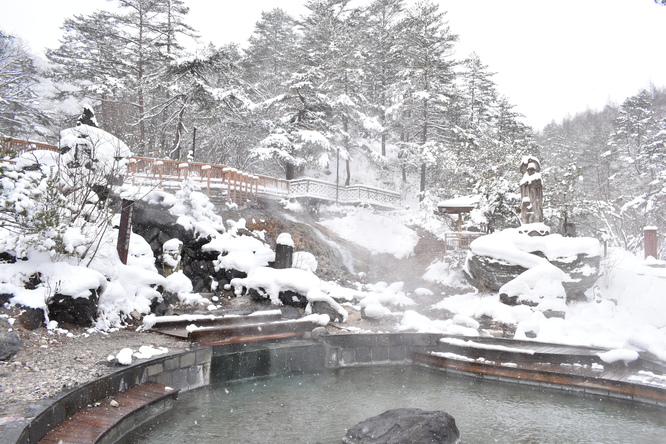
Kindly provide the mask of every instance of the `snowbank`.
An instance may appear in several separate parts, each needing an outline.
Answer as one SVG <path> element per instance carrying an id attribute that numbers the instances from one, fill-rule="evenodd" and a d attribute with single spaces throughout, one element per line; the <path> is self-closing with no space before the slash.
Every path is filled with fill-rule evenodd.
<path id="1" fill-rule="evenodd" d="M 246 278 L 233 278 L 230 283 L 234 288 L 237 296 L 242 296 L 244 289 L 253 289 L 276 305 L 283 305 L 279 298 L 280 292 L 291 291 L 305 296 L 309 303 L 319 301 L 326 302 L 340 314 L 343 321 L 347 319 L 348 313 L 332 297 L 322 291 L 323 286 L 319 278 L 311 272 L 296 268 L 280 269 L 265 267 L 257 267 L 250 271 Z"/>

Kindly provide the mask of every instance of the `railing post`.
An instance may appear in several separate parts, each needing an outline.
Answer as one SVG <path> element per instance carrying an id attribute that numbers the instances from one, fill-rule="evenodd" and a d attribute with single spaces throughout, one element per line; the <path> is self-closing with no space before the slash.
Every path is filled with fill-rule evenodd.
<path id="1" fill-rule="evenodd" d="M 207 177 L 207 186 L 206 193 L 209 198 L 210 196 L 210 188 L 211 178 L 212 166 L 210 165 L 204 165 L 201 167 L 202 171 L 206 171 Z"/>
<path id="2" fill-rule="evenodd" d="M 159 161 L 154 161 L 153 166 L 153 175 L 155 175 L 155 167 L 157 170 L 158 178 L 161 183 L 163 179 L 163 162 L 158 160 Z"/>
<path id="3" fill-rule="evenodd" d="M 651 256 L 656 259 L 658 255 L 658 245 L 657 226 L 646 226 L 644 229 L 644 242 L 645 258 Z"/>
<path id="4" fill-rule="evenodd" d="M 178 165 L 178 177 L 180 180 L 181 171 L 183 171 L 184 178 L 185 182 L 188 178 L 189 166 L 190 165 L 186 163 L 182 163 Z"/>

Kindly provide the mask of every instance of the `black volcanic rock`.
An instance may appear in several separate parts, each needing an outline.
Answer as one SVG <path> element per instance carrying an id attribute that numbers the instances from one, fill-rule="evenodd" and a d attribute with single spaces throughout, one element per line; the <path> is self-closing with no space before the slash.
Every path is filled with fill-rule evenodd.
<path id="1" fill-rule="evenodd" d="M 343 444 L 452 444 L 460 442 L 460 434 L 452 416 L 442 411 L 425 411 L 414 408 L 400 408 L 387 411 L 377 416 L 365 420 L 349 429 L 343 439 Z"/>

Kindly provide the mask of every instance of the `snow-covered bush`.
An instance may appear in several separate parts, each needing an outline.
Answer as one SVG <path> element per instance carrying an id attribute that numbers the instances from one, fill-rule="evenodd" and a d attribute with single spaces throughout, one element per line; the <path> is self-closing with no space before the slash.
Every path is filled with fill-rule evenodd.
<path id="1" fill-rule="evenodd" d="M 0 232 L 0 252 L 5 252 L 20 258 L 25 257 L 29 251 L 50 251 L 54 253 L 64 253 L 63 238 L 67 226 L 66 207 L 67 199 L 59 192 L 57 170 L 52 166 L 44 166 L 37 162 L 31 163 L 20 162 L 16 164 L 8 164 L 4 166 L 0 184 L 0 221 L 2 225 Z"/>
<path id="2" fill-rule="evenodd" d="M 178 223 L 186 229 L 190 229 L 194 230 L 195 234 L 200 237 L 210 237 L 212 238 L 225 231 L 224 222 L 222 218 L 215 211 L 214 206 L 206 195 L 200 192 L 197 184 L 191 180 L 189 180 L 181 184 L 181 189 L 175 193 L 174 205 L 168 211 L 172 214 L 179 217 Z"/>

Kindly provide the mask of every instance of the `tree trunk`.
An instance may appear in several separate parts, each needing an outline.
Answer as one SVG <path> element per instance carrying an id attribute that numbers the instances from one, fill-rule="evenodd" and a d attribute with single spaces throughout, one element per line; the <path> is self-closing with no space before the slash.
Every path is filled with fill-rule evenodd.
<path id="1" fill-rule="evenodd" d="M 285 170 L 286 180 L 293 180 L 295 177 L 295 166 L 291 163 L 287 163 L 285 167 Z"/>
<path id="2" fill-rule="evenodd" d="M 424 162 L 421 166 L 420 183 L 420 190 L 419 201 L 423 201 L 424 197 L 425 197 L 426 179 L 426 165 Z"/>

